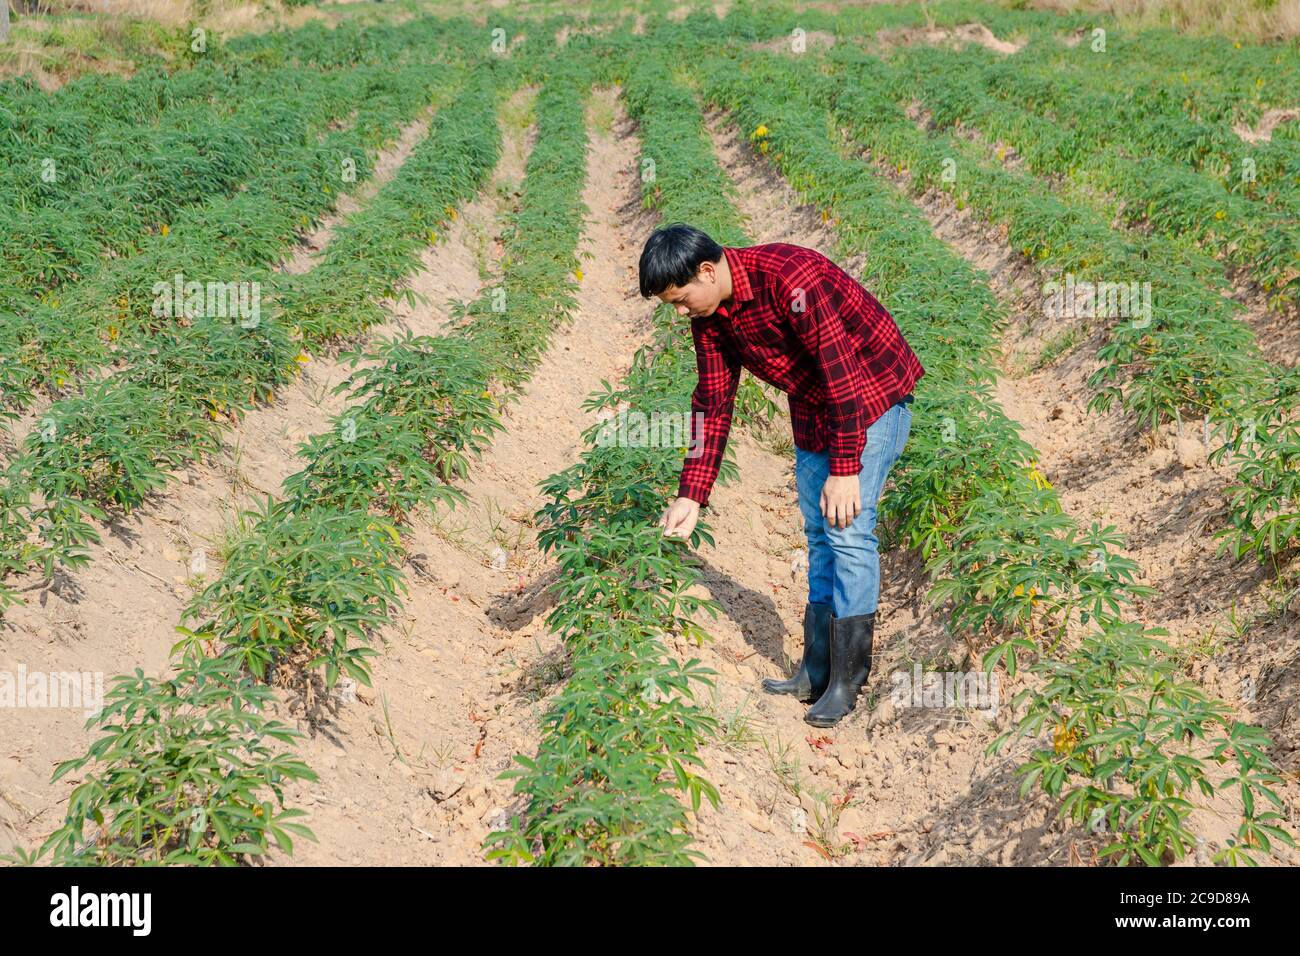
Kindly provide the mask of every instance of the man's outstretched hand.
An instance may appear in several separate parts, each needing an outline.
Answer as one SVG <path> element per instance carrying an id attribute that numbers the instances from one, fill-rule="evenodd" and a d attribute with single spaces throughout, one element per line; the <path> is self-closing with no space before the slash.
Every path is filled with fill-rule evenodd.
<path id="1" fill-rule="evenodd" d="M 659 525 L 664 528 L 664 535 L 683 538 L 689 538 L 693 531 L 698 520 L 700 507 L 699 503 L 689 498 L 677 497 L 660 518 Z"/>
<path id="2" fill-rule="evenodd" d="M 837 476 L 832 475 L 827 478 L 821 494 L 820 505 L 826 524 L 836 528 L 846 528 L 856 519 L 861 509 L 859 475 Z"/>

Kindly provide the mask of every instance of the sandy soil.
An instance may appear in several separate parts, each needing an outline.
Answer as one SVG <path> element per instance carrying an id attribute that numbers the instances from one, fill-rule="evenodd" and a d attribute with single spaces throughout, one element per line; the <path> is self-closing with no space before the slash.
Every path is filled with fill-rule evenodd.
<path id="1" fill-rule="evenodd" d="M 1242 140 L 1248 143 L 1267 142 L 1271 141 L 1273 130 L 1282 122 L 1300 118 L 1300 108 L 1274 108 L 1266 111 L 1261 117 L 1256 126 L 1252 128 L 1242 123 L 1234 124 L 1233 130 Z"/>
<path id="2" fill-rule="evenodd" d="M 893 28 L 876 31 L 873 42 L 885 48 L 902 45 L 928 44 L 933 45 L 949 45 L 960 51 L 967 43 L 975 43 L 995 52 L 1005 55 L 1018 53 L 1026 41 L 1012 42 L 1000 39 L 982 23 L 972 22 L 951 28 L 935 28 L 915 27 Z"/>

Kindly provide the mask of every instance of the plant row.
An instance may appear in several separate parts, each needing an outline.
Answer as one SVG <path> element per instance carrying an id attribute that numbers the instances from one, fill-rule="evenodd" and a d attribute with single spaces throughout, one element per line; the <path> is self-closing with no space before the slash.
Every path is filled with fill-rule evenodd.
<path id="1" fill-rule="evenodd" d="M 261 86 L 261 79 L 279 69 L 339 70 L 361 65 L 397 65 L 435 51 L 440 54 L 469 51 L 463 20 L 425 18 L 405 24 L 365 27 L 349 21 L 328 29 L 317 22 L 298 29 L 249 34 L 229 41 L 209 29 L 201 49 L 189 49 L 190 55 L 171 63 L 146 62 L 129 77 L 96 73 L 77 77 L 52 92 L 44 91 L 30 75 L 0 80 L 0 159 L 13 168 L 21 166 L 18 157 L 31 155 L 32 146 L 68 151 L 69 173 L 88 157 L 81 149 L 104 129 L 152 124 L 173 112 L 215 99 L 237 96 L 240 90 Z M 26 177 L 0 184 L 5 189 L 32 185 Z M 184 46 L 191 48 L 193 37 L 186 34 Z"/>
<path id="2" fill-rule="evenodd" d="M 1255 44 L 1223 37 L 1191 37 L 1167 29 L 1119 30 L 1101 23 L 1088 24 L 1079 44 L 1068 46 L 1050 34 L 1035 35 L 1019 54 L 1028 69 L 1041 65 L 1046 70 L 1055 70 L 1064 87 L 1128 95 L 1134 103 L 1175 103 L 1186 117 L 1209 124 L 1255 123 L 1267 108 L 1293 106 L 1295 85 L 1300 76 L 1300 58 L 1293 44 Z M 1105 26 L 1104 47 L 1092 31 Z"/>
<path id="3" fill-rule="evenodd" d="M 116 129 L 90 158 L 89 182 L 61 180 L 59 158 L 42 169 L 24 169 L 28 177 L 51 176 L 48 199 L 10 203 L 0 213 L 0 259 L 5 281 L 0 290 L 0 308 L 17 311 L 33 299 L 52 296 L 59 287 L 82 277 L 104 258 L 130 256 L 139 250 L 141 240 L 173 221 L 179 211 L 205 199 L 232 195 L 267 155 L 316 134 L 331 120 L 346 117 L 355 107 L 359 90 L 354 73 L 308 73 L 299 87 L 283 71 L 269 77 L 265 91 L 241 98 L 233 110 L 224 104 L 198 105 L 161 124 Z"/>
<path id="4" fill-rule="evenodd" d="M 493 27 L 500 27 L 512 35 L 524 27 L 517 18 L 494 16 L 490 24 L 481 25 L 466 17 L 438 17 L 422 16 L 398 22 L 363 23 L 351 19 L 331 25 L 313 21 L 291 30 L 244 34 L 221 43 L 219 52 L 223 57 L 245 63 L 254 68 L 275 68 L 287 66 L 304 66 L 328 69 L 360 64 L 380 65 L 412 60 L 440 59 L 451 62 L 465 62 L 490 56 Z"/>
<path id="5" fill-rule="evenodd" d="M 944 30 L 980 23 L 1000 38 L 1025 45 L 1006 62 L 1030 65 L 1044 59 L 1064 88 L 1103 89 L 1137 99 L 1173 99 L 1191 117 L 1214 123 L 1246 122 L 1252 126 L 1268 106 L 1292 107 L 1296 77 L 1300 75 L 1300 58 L 1293 44 L 1255 44 L 1217 37 L 1192 37 L 1166 28 L 1132 29 L 1120 26 L 1113 17 L 1093 11 L 1067 12 L 1022 9 L 966 0 L 947 0 L 926 5 L 871 5 L 833 10 L 733 7 L 721 21 L 702 10 L 687 21 L 697 38 L 768 40 L 791 36 L 795 29 L 832 32 L 840 43 L 871 46 L 880 30 L 900 29 Z M 918 36 L 911 43 L 916 47 L 931 42 Z"/>
<path id="6" fill-rule="evenodd" d="M 335 85 L 358 69 L 353 65 L 326 70 L 298 67 L 250 68 L 245 63 L 215 58 L 170 74 L 154 68 L 125 80 L 118 77 L 84 77 L 50 95 L 30 84 L 6 103 L 0 115 L 0 158 L 11 171 L 2 187 L 7 210 L 30 212 L 51 205 L 75 212 L 77 199 L 98 213 L 106 203 L 103 194 L 116 192 L 129 198 L 152 199 L 163 190 L 184 185 L 174 181 L 179 172 L 202 173 L 201 162 L 212 162 L 212 152 L 241 144 L 223 142 L 222 136 L 246 135 L 248 104 L 265 102 L 276 109 L 291 96 L 301 100 L 302 109 L 319 110 L 331 80 Z M 221 126 L 244 114 L 245 124 L 225 129 Z M 211 190 L 217 186 L 209 176 L 200 182 Z"/>
<path id="7" fill-rule="evenodd" d="M 189 202 L 231 191 L 268 149 L 292 142 L 299 126 L 320 129 L 326 121 L 339 121 L 381 92 L 378 78 L 398 67 L 431 61 L 461 62 L 466 46 L 460 25 L 429 19 L 408 27 L 367 31 L 360 43 L 357 27 L 262 35 L 249 49 L 233 52 L 217 44 L 192 60 L 193 66 L 168 74 L 154 67 L 126 80 L 109 77 L 86 77 L 53 94 L 43 94 L 29 82 L 9 84 L 16 96 L 0 112 L 0 160 L 13 171 L 4 184 L 6 224 L 24 238 L 43 237 L 41 248 L 25 252 L 0 247 L 0 257 L 33 272 L 5 280 L 21 285 L 24 278 L 37 288 L 90 265 L 104 246 L 121 256 L 134 248 L 141 234 L 172 223 L 175 211 Z"/>
<path id="8" fill-rule="evenodd" d="M 356 139 L 371 147 L 389 139 L 394 115 L 405 119 L 428 100 L 429 90 L 446 81 L 432 72 L 448 69 L 430 61 L 458 64 L 478 46 L 482 35 L 462 22 L 427 19 L 361 32 L 356 26 L 263 34 L 209 50 L 196 69 L 179 71 L 166 80 L 180 89 L 160 115 L 179 129 L 191 128 L 203 153 L 229 151 L 243 158 L 254 143 L 229 137 L 203 139 L 202 127 L 185 126 L 185 111 L 211 89 L 208 76 L 223 68 L 233 79 L 217 85 L 238 102 L 259 91 L 300 87 L 301 107 L 312 107 L 305 117 L 290 117 L 288 132 L 352 123 L 357 135 L 333 133 L 324 145 L 336 148 L 332 175 L 313 176 L 283 163 L 285 147 L 280 145 L 269 170 L 238 185 L 241 191 L 256 192 L 280 176 L 289 188 L 317 190 L 306 211 L 314 220 L 317 209 L 328 208 L 351 177 L 361 180 L 370 173 L 365 156 L 349 145 Z M 177 272 L 174 243 L 163 242 L 160 232 L 199 231 L 199 242 L 266 247 L 262 229 L 238 230 L 241 215 L 255 228 L 264 222 L 248 196 L 215 196 L 195 190 L 189 175 L 155 176 L 149 170 L 211 162 L 202 155 L 189 159 L 146 113 L 139 123 L 111 132 L 108 139 L 146 136 L 141 159 L 126 166 L 143 170 L 131 187 L 139 191 L 144 180 L 157 181 L 143 196 L 207 198 L 205 206 L 186 206 L 170 217 L 156 216 L 142 235 L 123 236 L 142 260 L 124 268 L 123 258 L 83 262 L 86 270 L 113 270 L 103 280 L 36 299 L 23 298 L 20 313 L 0 308 L 0 406 L 22 406 L 35 383 L 56 391 L 71 378 L 68 371 L 103 361 L 94 339 L 110 340 L 115 333 L 114 316 L 123 311 L 147 312 L 153 301 L 152 284 Z M 113 216 L 135 216 L 130 203 L 111 203 L 87 189 L 80 194 Z M 78 237 L 87 226 L 54 210 L 48 214 Z M 103 159 L 111 169 L 123 169 L 122 152 L 106 144 Z M 69 197 L 79 194 L 64 183 L 64 165 L 58 165 L 59 176 L 49 188 Z M 6 131 L 15 141 L 35 132 L 16 119 Z M 83 334 L 86 314 L 100 317 L 93 334 Z M 73 102 L 72 112 L 106 93 L 91 93 Z M 277 137 L 291 149 L 305 143 L 294 135 Z M 21 181 L 38 178 L 36 156 L 26 174 Z M 19 257 L 42 260 L 43 252 L 23 249 Z M 164 80 L 150 86 L 156 97 L 166 96 Z M 66 145 L 85 158 L 89 153 L 74 139 Z M 268 149 L 258 147 L 255 160 L 264 161 Z M 295 216 L 296 225 L 307 226 L 311 220 Z M 7 273 L 0 287 L 18 281 Z M 0 131 L 6 116 L 0 111 Z"/>

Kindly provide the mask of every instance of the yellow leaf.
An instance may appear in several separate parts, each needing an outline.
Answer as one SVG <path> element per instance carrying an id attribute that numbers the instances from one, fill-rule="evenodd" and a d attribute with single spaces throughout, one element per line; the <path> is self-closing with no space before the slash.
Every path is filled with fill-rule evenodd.
<path id="1" fill-rule="evenodd" d="M 577 281 L 581 282 L 583 278 L 583 271 L 579 268 L 575 270 L 575 274 Z"/>
<path id="2" fill-rule="evenodd" d="M 1053 733 L 1053 746 L 1055 752 L 1065 754 L 1072 751 L 1078 736 L 1076 730 L 1072 729 L 1067 730 L 1066 723 L 1064 718 Z"/>
<path id="3" fill-rule="evenodd" d="M 765 154 L 767 153 L 768 149 L 768 143 L 765 141 L 760 144 L 760 151 Z"/>
<path id="4" fill-rule="evenodd" d="M 161 224 L 161 235 L 165 236 L 169 235 L 169 228 L 168 224 Z"/>
<path id="5" fill-rule="evenodd" d="M 371 523 L 370 527 L 384 531 L 391 539 L 396 544 L 400 545 L 401 541 L 400 535 L 392 525 L 385 523 Z"/>
<path id="6" fill-rule="evenodd" d="M 295 362 L 301 364 L 305 364 L 310 361 L 310 357 L 304 352 L 300 352 L 295 358 Z"/>

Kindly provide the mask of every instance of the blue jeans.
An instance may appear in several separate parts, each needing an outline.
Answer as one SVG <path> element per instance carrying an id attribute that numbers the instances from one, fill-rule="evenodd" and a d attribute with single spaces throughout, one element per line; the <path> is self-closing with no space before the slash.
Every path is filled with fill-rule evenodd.
<path id="1" fill-rule="evenodd" d="M 809 603 L 832 605 L 834 616 L 841 618 L 870 613 L 877 609 L 880 585 L 878 539 L 876 535 L 877 505 L 889 471 L 902 452 L 910 432 L 912 395 L 908 395 L 889 409 L 867 429 L 860 476 L 861 511 L 855 520 L 844 529 L 827 525 L 820 509 L 820 495 L 829 474 L 829 452 L 813 452 L 795 448 L 797 489 L 808 547 Z"/>

